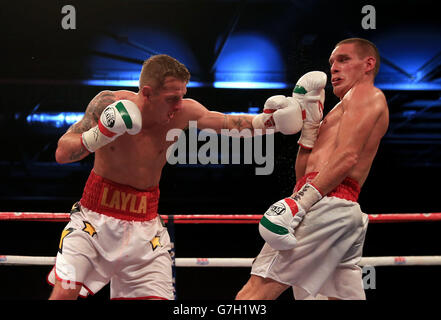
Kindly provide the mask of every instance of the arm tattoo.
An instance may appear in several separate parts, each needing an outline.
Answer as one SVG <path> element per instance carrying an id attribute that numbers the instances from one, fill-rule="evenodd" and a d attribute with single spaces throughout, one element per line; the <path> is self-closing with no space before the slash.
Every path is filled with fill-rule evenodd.
<path id="1" fill-rule="evenodd" d="M 69 128 L 68 132 L 78 133 L 82 133 L 88 130 L 98 123 L 98 120 L 103 110 L 109 105 L 116 101 L 116 98 L 114 93 L 110 91 L 102 91 L 95 97 L 91 101 L 86 109 L 84 116 L 81 120 L 73 125 Z"/>
<path id="2" fill-rule="evenodd" d="M 245 128 L 252 129 L 252 123 L 249 119 L 239 116 L 236 118 L 232 118 L 234 127 L 240 131 Z"/>
<path id="3" fill-rule="evenodd" d="M 80 160 L 87 151 L 82 145 L 80 150 L 77 150 L 71 153 L 70 158 L 71 161 L 76 161 Z"/>

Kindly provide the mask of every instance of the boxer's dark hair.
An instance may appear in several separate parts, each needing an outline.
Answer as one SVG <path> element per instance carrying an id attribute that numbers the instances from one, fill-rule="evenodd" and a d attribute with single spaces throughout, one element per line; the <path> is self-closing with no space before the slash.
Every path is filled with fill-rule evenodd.
<path id="1" fill-rule="evenodd" d="M 171 76 L 188 83 L 190 77 L 190 73 L 184 65 L 174 58 L 165 54 L 161 54 L 159 55 L 154 55 L 144 61 L 140 76 L 139 82 L 140 90 L 144 85 L 149 85 L 158 88 L 162 86 L 164 82 L 165 78 Z"/>
<path id="2" fill-rule="evenodd" d="M 375 58 L 376 62 L 374 70 L 374 77 L 378 74 L 380 66 L 380 56 L 379 52 L 377 48 L 371 41 L 361 38 L 350 38 L 343 40 L 336 44 L 335 47 L 336 47 L 342 44 L 347 44 L 354 43 L 356 46 L 359 57 L 364 58 L 368 56 L 372 56 Z"/>

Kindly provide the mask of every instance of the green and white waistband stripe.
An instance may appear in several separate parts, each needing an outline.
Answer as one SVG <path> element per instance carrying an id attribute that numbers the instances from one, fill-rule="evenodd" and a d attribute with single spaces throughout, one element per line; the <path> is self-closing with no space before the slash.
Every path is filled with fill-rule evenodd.
<path id="1" fill-rule="evenodd" d="M 131 129 L 132 127 L 132 121 L 130 116 L 127 110 L 122 102 L 118 102 L 115 107 L 119 112 L 125 124 L 127 129 Z"/>
<path id="2" fill-rule="evenodd" d="M 267 229 L 272 232 L 280 235 L 284 235 L 289 233 L 289 231 L 285 228 L 276 224 L 275 224 L 270 221 L 269 221 L 264 215 L 260 221 L 260 224 Z"/>
<path id="3" fill-rule="evenodd" d="M 302 94 L 306 94 L 307 92 L 305 88 L 301 86 L 297 85 L 296 85 L 293 91 L 293 93 Z"/>

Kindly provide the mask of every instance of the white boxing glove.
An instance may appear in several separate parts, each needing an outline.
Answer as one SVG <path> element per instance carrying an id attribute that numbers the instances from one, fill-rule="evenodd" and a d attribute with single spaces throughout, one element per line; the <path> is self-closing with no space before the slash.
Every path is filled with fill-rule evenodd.
<path id="1" fill-rule="evenodd" d="M 292 249 L 298 244 L 294 234 L 294 230 L 299 224 L 308 210 L 318 201 L 323 197 L 319 190 L 312 185 L 307 183 L 295 194 L 291 197 L 283 199 L 273 204 L 265 213 L 259 223 L 259 232 L 263 239 L 275 250 L 287 250 Z"/>
<path id="2" fill-rule="evenodd" d="M 264 109 L 262 113 L 254 117 L 252 124 L 254 129 L 273 129 L 277 132 L 280 132 L 287 135 L 296 133 L 300 131 L 303 125 L 302 112 L 299 102 L 295 99 L 291 97 L 286 97 L 282 95 L 276 95 L 268 98 L 264 105 Z"/>
<path id="3" fill-rule="evenodd" d="M 325 97 L 325 93 L 324 89 L 327 81 L 327 76 L 324 72 L 318 71 L 313 71 L 305 74 L 299 79 L 293 91 L 293 98 L 299 102 L 302 110 L 303 122 L 303 126 L 300 139 L 298 140 L 298 144 L 302 147 L 308 149 L 312 149 L 317 138 L 319 126 L 323 116 L 323 109 Z"/>
<path id="4" fill-rule="evenodd" d="M 82 134 L 81 140 L 84 147 L 90 152 L 94 152 L 98 149 L 114 140 L 126 132 L 131 135 L 135 135 L 139 133 L 142 127 L 142 117 L 139 107 L 133 102 L 129 100 L 119 100 L 106 107 L 101 114 L 97 125 Z"/>

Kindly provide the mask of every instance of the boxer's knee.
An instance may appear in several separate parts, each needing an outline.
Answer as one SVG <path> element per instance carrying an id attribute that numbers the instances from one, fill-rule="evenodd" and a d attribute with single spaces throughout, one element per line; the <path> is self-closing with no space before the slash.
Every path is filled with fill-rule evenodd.
<path id="1" fill-rule="evenodd" d="M 251 275 L 250 279 L 238 293 L 236 296 L 235 300 L 273 300 L 280 296 L 289 286 L 278 282 L 269 278 L 265 278 L 255 275 Z"/>

